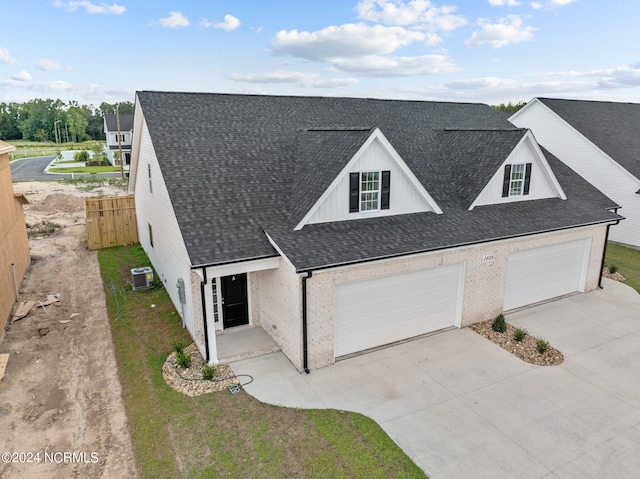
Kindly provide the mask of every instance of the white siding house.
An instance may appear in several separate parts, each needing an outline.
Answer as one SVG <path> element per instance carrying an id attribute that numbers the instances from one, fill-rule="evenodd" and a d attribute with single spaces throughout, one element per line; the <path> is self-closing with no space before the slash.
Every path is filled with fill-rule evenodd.
<path id="1" fill-rule="evenodd" d="M 609 239 L 613 241 L 640 247 L 640 157 L 634 157 L 638 168 L 632 171 L 629 166 L 633 167 L 633 159 L 627 162 L 623 161 L 627 156 L 634 156 L 640 143 L 640 105 L 636 105 L 636 113 L 635 136 L 616 126 L 625 121 L 622 110 L 616 115 L 618 105 L 625 110 L 635 105 L 603 102 L 588 102 L 565 100 L 540 99 L 536 98 L 511 117 L 510 121 L 516 126 L 531 129 L 538 143 L 596 187 L 622 208 L 618 212 L 626 219 L 611 228 Z M 605 146 L 600 140 L 607 136 L 613 146 L 618 142 L 619 148 L 609 148 L 609 143 Z M 627 125 L 633 130 L 633 125 Z"/>
<path id="2" fill-rule="evenodd" d="M 259 327 L 269 336 L 300 371 L 327 366 L 340 358 L 445 328 L 465 326 L 497 316 L 500 312 L 567 294 L 594 290 L 600 282 L 606 230 L 621 218 L 606 208 L 612 202 L 569 168 L 540 148 L 529 130 L 515 128 L 487 105 L 339 98 L 137 92 L 129 189 L 135 194 L 140 241 L 202 355 L 211 365 L 234 356 L 223 336 Z M 184 280 L 186 301 L 183 305 L 176 284 Z M 514 295 L 522 284 L 526 295 Z"/>
<path id="3" fill-rule="evenodd" d="M 160 170 L 158 162 L 144 117 L 138 106 L 135 118 L 137 135 L 134 140 L 134 146 L 139 154 L 135 167 L 130 172 L 130 192 L 135 195 L 139 237 L 140 243 L 154 267 L 159 278 L 192 336 L 198 338 L 195 330 L 192 286 L 188 255 L 163 176 Z M 181 304 L 178 288 L 178 278 L 184 281 L 186 303 Z"/>

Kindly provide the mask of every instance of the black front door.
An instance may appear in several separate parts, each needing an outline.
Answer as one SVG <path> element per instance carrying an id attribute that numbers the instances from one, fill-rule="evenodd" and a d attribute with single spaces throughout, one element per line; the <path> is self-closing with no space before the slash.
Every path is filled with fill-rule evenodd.
<path id="1" fill-rule="evenodd" d="M 247 274 L 238 274 L 236 275 L 221 277 L 222 300 L 223 318 L 223 328 L 227 328 L 249 324 L 247 293 Z"/>

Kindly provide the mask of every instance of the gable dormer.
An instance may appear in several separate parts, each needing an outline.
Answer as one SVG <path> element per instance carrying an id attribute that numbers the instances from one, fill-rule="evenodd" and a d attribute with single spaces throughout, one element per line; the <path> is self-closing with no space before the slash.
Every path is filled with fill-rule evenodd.
<path id="1" fill-rule="evenodd" d="M 469 208 L 470 211 L 476 206 L 534 200 L 546 198 L 558 198 L 566 200 L 567 198 L 530 130 L 524 130 L 523 136 L 473 202 Z"/>
<path id="2" fill-rule="evenodd" d="M 312 144 L 311 148 L 323 146 L 323 150 L 310 155 L 316 164 L 307 164 L 308 168 L 298 173 L 306 178 L 307 182 L 296 181 L 296 196 L 300 197 L 301 193 L 312 180 L 312 171 L 322 174 L 328 170 L 317 165 L 339 162 L 341 167 L 338 174 L 331 178 L 322 178 L 328 185 L 296 225 L 296 231 L 308 224 L 331 222 L 421 212 L 433 212 L 441 215 L 441 210 L 395 149 L 378 128 L 370 129 L 308 129 L 301 139 Z M 354 154 L 346 147 L 339 149 L 328 147 L 334 144 L 333 137 L 346 131 L 357 131 L 366 133 L 361 136 L 353 135 L 351 147 L 358 146 Z M 342 151 L 350 153 L 341 156 Z"/>

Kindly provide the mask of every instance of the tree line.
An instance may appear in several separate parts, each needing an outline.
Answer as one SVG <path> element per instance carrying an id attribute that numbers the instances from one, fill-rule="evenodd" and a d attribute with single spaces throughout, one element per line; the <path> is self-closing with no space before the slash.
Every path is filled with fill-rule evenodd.
<path id="1" fill-rule="evenodd" d="M 64 102 L 60 100 L 44 99 L 35 99 L 22 103 L 13 102 L 5 103 L 0 103 L 0 140 L 15 140 L 67 142 L 80 142 L 88 140 L 104 140 L 104 123 L 103 119 L 105 114 L 114 114 L 118 107 L 120 114 L 134 114 L 134 104 L 128 101 L 111 104 L 103 102 L 97 109 L 90 105 L 79 105 L 77 101 Z"/>

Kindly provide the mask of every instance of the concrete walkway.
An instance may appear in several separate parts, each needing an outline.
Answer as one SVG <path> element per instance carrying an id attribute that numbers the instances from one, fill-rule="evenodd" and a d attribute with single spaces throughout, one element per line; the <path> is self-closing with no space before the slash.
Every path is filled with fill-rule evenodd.
<path id="1" fill-rule="evenodd" d="M 251 374 L 255 381 L 246 387 L 248 393 L 265 402 L 293 407 L 312 408 L 335 408 L 360 412 L 374 419 L 432 479 L 490 478 L 497 479 L 560 478 L 638 478 L 640 474 L 640 295 L 627 286 L 606 280 L 605 289 L 571 297 L 507 315 L 507 321 L 545 338 L 565 355 L 564 364 L 554 367 L 539 367 L 523 362 L 468 329 L 452 330 L 336 363 L 332 366 L 312 371 L 309 375 L 300 375 L 281 352 L 233 363 L 232 368 L 238 374 Z"/>

